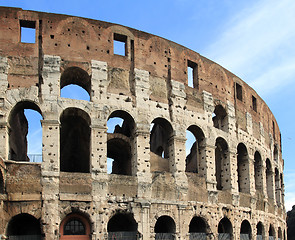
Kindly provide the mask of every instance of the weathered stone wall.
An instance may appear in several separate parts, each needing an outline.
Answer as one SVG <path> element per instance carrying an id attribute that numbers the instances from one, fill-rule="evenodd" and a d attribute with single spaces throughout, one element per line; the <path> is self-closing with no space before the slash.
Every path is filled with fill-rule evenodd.
<path id="1" fill-rule="evenodd" d="M 89 220 L 91 231 L 91 239 L 103 239 L 107 236 L 109 219 L 117 214 L 131 214 L 136 222 L 138 231 L 144 240 L 155 238 L 155 226 L 160 216 L 170 216 L 176 224 L 174 232 L 178 239 L 189 239 L 189 223 L 196 216 L 206 222 L 207 239 L 217 239 L 219 222 L 225 217 L 232 224 L 231 239 L 240 239 L 242 221 L 247 221 L 251 227 L 251 236 L 255 239 L 259 221 L 264 226 L 263 235 L 268 236 L 270 227 L 276 239 L 285 235 L 286 226 L 285 217 L 283 175 L 284 164 L 282 159 L 280 131 L 275 119 L 268 107 L 252 88 L 232 73 L 195 52 L 165 39 L 119 25 L 76 17 L 28 11 L 12 8 L 0 8 L 0 117 L 0 155 L 4 160 L 2 170 L 4 190 L 0 195 L 0 234 L 7 234 L 7 227 L 14 216 L 26 213 L 40 220 L 42 233 L 45 239 L 59 239 L 61 222 L 71 213 L 79 213 Z M 10 157 L 13 110 L 27 108 L 37 110 L 42 114 L 43 147 L 42 152 L 43 163 L 37 164 L 20 162 Z M 89 161 L 87 170 L 62 171 L 60 158 L 65 140 L 61 141 L 60 134 L 64 128 L 62 119 L 64 115 L 77 117 L 81 123 L 90 128 Z M 186 157 L 185 146 L 187 129 L 191 130 L 197 139 L 196 171 L 186 172 Z M 90 94 L 90 101 L 61 98 L 60 89 L 69 84 L 78 84 Z M 127 153 L 121 149 L 128 149 L 128 154 L 121 157 L 127 160 L 125 172 L 120 174 L 120 155 L 115 163 L 116 174 L 107 174 L 107 159 L 110 147 L 120 153 Z M 35 43 L 21 43 L 20 29 L 24 22 L 35 28 Z M 120 129 L 112 135 L 107 132 L 107 120 L 112 117 L 121 117 L 125 122 L 125 126 L 130 132 Z M 165 141 L 156 142 L 150 137 L 152 123 L 162 130 Z M 118 39 L 125 44 L 125 55 L 113 54 L 113 42 Z M 187 66 L 194 66 L 194 87 L 188 87 Z M 238 146 L 244 146 L 243 156 L 238 161 Z M 257 151 L 261 157 L 261 162 L 255 158 Z M 282 178 L 275 178 L 276 171 Z M 260 176 L 258 184 L 254 176 Z M 81 161 L 89 158 L 84 154 Z M 159 138 L 159 130 L 155 139 Z"/>

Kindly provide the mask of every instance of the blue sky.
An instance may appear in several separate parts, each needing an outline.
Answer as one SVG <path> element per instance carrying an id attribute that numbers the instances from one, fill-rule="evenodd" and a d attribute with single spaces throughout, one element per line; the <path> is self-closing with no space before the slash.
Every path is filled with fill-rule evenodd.
<path id="1" fill-rule="evenodd" d="M 289 0 L 189 0 L 156 0 L 143 1 L 119 0 L 97 1 L 85 0 L 81 1 L 69 0 L 59 1 L 53 0 L 49 1 L 41 0 L 0 0 L 0 6 L 20 7 L 24 9 L 72 15 L 112 22 L 128 26 L 163 37 L 183 45 L 220 64 L 241 78 L 256 90 L 259 95 L 264 99 L 276 117 L 282 134 L 283 154 L 285 161 L 285 185 L 286 193 L 285 198 L 287 211 L 295 202 L 295 165 L 294 161 L 295 151 L 295 133 L 294 120 L 295 100 L 293 96 L 295 91 L 295 0 Z"/>

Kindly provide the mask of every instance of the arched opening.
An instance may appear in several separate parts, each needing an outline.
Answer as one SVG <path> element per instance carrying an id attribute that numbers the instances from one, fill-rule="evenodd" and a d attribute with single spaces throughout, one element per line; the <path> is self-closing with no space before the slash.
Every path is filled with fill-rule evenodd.
<path id="1" fill-rule="evenodd" d="M 276 200 L 277 204 L 280 204 L 281 202 L 281 198 L 280 200 L 281 195 L 281 191 L 280 176 L 279 172 L 277 168 L 275 168 L 275 190 Z"/>
<path id="2" fill-rule="evenodd" d="M 218 137 L 216 140 L 215 147 L 215 173 L 217 185 L 216 184 L 217 190 L 224 190 L 230 188 L 230 167 L 228 163 L 228 145 L 226 141 L 222 138 Z"/>
<path id="3" fill-rule="evenodd" d="M 4 194 L 5 192 L 4 179 L 1 168 L 0 171 L 0 194 Z"/>
<path id="4" fill-rule="evenodd" d="M 174 220 L 170 217 L 165 215 L 158 218 L 156 223 L 155 226 L 155 239 L 157 240 L 161 240 L 165 239 L 170 240 L 174 240 L 175 238 L 176 226 Z"/>
<path id="5" fill-rule="evenodd" d="M 257 150 L 254 155 L 254 167 L 255 175 L 254 173 L 255 179 L 255 187 L 256 191 L 261 191 L 263 186 L 263 178 L 262 161 L 260 153 Z"/>
<path id="6" fill-rule="evenodd" d="M 248 240 L 252 239 L 252 234 L 251 227 L 250 223 L 246 220 L 244 220 L 241 225 L 240 234 L 240 239 L 243 240 Z"/>
<path id="7" fill-rule="evenodd" d="M 187 137 L 186 144 L 186 172 L 191 172 L 198 173 L 200 168 L 201 164 L 202 157 L 205 157 L 204 147 L 205 137 L 203 131 L 198 127 L 194 125 L 191 125 L 186 131 L 186 139 Z"/>
<path id="8" fill-rule="evenodd" d="M 190 240 L 202 240 L 202 239 L 206 240 L 207 238 L 207 232 L 208 234 L 207 227 L 208 229 L 206 221 L 203 218 L 199 217 L 193 217 L 190 223 L 189 228 Z"/>
<path id="9" fill-rule="evenodd" d="M 223 220 L 222 218 L 218 225 L 218 239 L 231 240 L 232 238 L 232 231 L 233 231 L 231 222 L 230 221 L 228 218 L 224 217 Z"/>
<path id="10" fill-rule="evenodd" d="M 214 127 L 216 128 L 227 132 L 228 130 L 228 119 L 226 111 L 221 105 L 217 105 L 214 110 L 213 114 L 212 115 L 212 119 Z"/>
<path id="11" fill-rule="evenodd" d="M 40 109 L 35 103 L 27 101 L 23 101 L 16 104 L 10 114 L 9 121 L 9 160 L 19 161 L 42 162 L 42 125 L 41 127 L 42 114 Z"/>
<path id="12" fill-rule="evenodd" d="M 154 172 L 161 172 L 170 171 L 169 158 L 170 156 L 172 151 L 173 151 L 171 142 L 173 133 L 173 130 L 171 125 L 166 119 L 160 118 L 156 118 L 152 123 L 151 127 L 150 140 L 150 151 L 151 159 L 150 157 L 151 165 L 151 171 Z"/>
<path id="13" fill-rule="evenodd" d="M 239 192 L 243 192 L 248 193 L 250 192 L 249 179 L 250 172 L 249 171 L 249 159 L 247 150 L 246 146 L 242 143 L 239 143 L 237 149 L 237 164 L 238 182 L 238 186 Z"/>
<path id="14" fill-rule="evenodd" d="M 108 131 L 107 151 L 107 155 L 108 173 L 115 174 L 128 175 L 132 175 L 133 171 L 133 157 L 132 159 L 134 148 L 134 141 L 135 123 L 133 119 L 130 114 L 124 111 L 114 111 L 110 116 L 107 122 Z"/>
<path id="15" fill-rule="evenodd" d="M 273 228 L 272 224 L 270 224 L 269 231 L 269 240 L 275 240 L 275 235 L 274 226 Z"/>
<path id="16" fill-rule="evenodd" d="M 274 145 L 273 155 L 275 163 L 276 162 L 278 161 L 278 150 L 277 145 Z"/>
<path id="17" fill-rule="evenodd" d="M 278 240 L 282 240 L 282 231 L 280 226 L 278 229 Z"/>
<path id="18" fill-rule="evenodd" d="M 259 222 L 256 227 L 257 231 L 257 235 L 256 233 L 257 238 L 255 239 L 259 240 L 263 240 L 264 238 L 265 233 L 264 232 L 264 227 L 262 223 L 260 222 Z"/>
<path id="19" fill-rule="evenodd" d="M 23 213 L 15 216 L 9 221 L 7 229 L 7 236 L 11 239 L 20 240 L 24 239 L 37 240 L 41 240 L 41 235 L 40 220 L 29 214 Z"/>
<path id="20" fill-rule="evenodd" d="M 62 114 L 60 118 L 60 170 L 64 172 L 73 172 L 90 173 L 90 138 L 91 132 L 90 125 L 91 121 L 89 115 L 81 109 L 75 108 L 67 108 Z"/>
<path id="21" fill-rule="evenodd" d="M 266 176 L 267 192 L 268 198 L 272 198 L 272 200 L 274 196 L 273 195 L 273 173 L 271 164 L 269 159 L 266 159 Z"/>
<path id="22" fill-rule="evenodd" d="M 124 213 L 117 213 L 110 219 L 107 226 L 108 236 L 108 240 L 114 240 L 112 239 L 121 240 L 129 239 L 132 240 L 136 240 L 138 235 L 137 231 L 138 225 L 135 220 L 132 214 Z"/>
<path id="23" fill-rule="evenodd" d="M 74 99 L 81 100 L 85 100 L 89 101 L 90 100 L 91 92 L 91 79 L 88 73 L 84 70 L 78 67 L 69 67 L 62 73 L 61 78 L 60 87 L 61 91 L 60 95 L 61 97 Z"/>
<path id="24" fill-rule="evenodd" d="M 91 240 L 90 235 L 91 233 L 89 220 L 85 217 L 80 214 L 76 213 L 72 213 L 65 217 L 60 226 L 60 240 Z"/>

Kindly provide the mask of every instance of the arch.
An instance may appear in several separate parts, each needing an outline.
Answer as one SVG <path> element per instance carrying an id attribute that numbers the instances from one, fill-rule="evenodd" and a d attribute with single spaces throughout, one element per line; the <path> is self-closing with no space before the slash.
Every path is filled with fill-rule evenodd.
<path id="1" fill-rule="evenodd" d="M 151 162 L 151 171 L 170 171 L 170 167 L 169 162 L 168 160 L 173 150 L 171 142 L 173 134 L 173 129 L 170 123 L 170 122 L 163 118 L 157 118 L 155 119 L 154 119 L 151 126 L 150 139 Z"/>
<path id="2" fill-rule="evenodd" d="M 60 126 L 60 170 L 66 172 L 75 172 L 90 173 L 90 139 L 91 131 L 90 127 L 91 121 L 89 115 L 84 111 L 80 109 L 76 108 L 68 108 L 61 113 L 60 121 L 61 125 Z"/>
<path id="3" fill-rule="evenodd" d="M 205 239 L 206 239 L 206 237 L 209 232 L 209 228 L 208 224 L 204 218 L 196 216 L 195 217 L 194 216 L 190 222 L 189 226 L 190 240 Z"/>
<path id="4" fill-rule="evenodd" d="M 225 217 L 221 219 L 218 225 L 218 238 L 221 239 L 232 239 L 232 235 L 233 231 L 232 225 L 230 221 L 227 217 Z"/>
<path id="5" fill-rule="evenodd" d="M 273 155 L 274 161 L 277 162 L 278 160 L 278 148 L 276 143 L 274 146 Z"/>
<path id="6" fill-rule="evenodd" d="M 0 194 L 4 194 L 5 192 L 4 175 L 3 177 L 2 171 L 0 168 Z"/>
<path id="7" fill-rule="evenodd" d="M 280 178 L 280 174 L 277 168 L 275 168 L 275 192 L 276 200 L 277 204 L 280 204 L 281 202 L 281 187 Z"/>
<path id="8" fill-rule="evenodd" d="M 62 75 L 61 73 L 60 86 L 60 90 L 61 90 L 65 87 L 71 85 L 76 85 L 80 87 L 86 91 L 88 94 L 90 98 L 91 94 L 91 78 L 87 72 L 79 67 L 73 66 L 74 67 L 69 67 L 63 71 Z"/>
<path id="9" fill-rule="evenodd" d="M 229 163 L 228 154 L 228 144 L 223 138 L 219 137 L 216 139 L 215 148 L 215 174 L 217 186 L 217 190 L 224 190 L 230 188 L 230 180 L 231 176 L 230 175 L 230 171 L 228 163 Z"/>
<path id="10" fill-rule="evenodd" d="M 118 110 L 111 113 L 109 117 L 107 122 L 108 132 L 107 150 L 108 166 L 108 173 L 126 175 L 132 175 L 133 171 L 133 167 L 132 163 L 134 162 L 133 158 L 135 149 L 134 144 L 135 146 L 135 122 L 131 115 L 124 111 Z"/>
<path id="11" fill-rule="evenodd" d="M 156 240 L 159 239 L 174 239 L 174 235 L 176 231 L 176 226 L 174 221 L 170 216 L 164 215 L 158 218 L 154 228 L 155 234 L 156 232 L 155 238 Z"/>
<path id="12" fill-rule="evenodd" d="M 241 225 L 240 232 L 240 239 L 246 240 L 248 239 L 252 239 L 252 233 L 251 226 L 249 222 L 250 221 L 244 220 L 243 221 Z"/>
<path id="13" fill-rule="evenodd" d="M 193 172 L 198 173 L 201 165 L 201 160 L 203 156 L 204 158 L 205 152 L 205 145 L 204 147 L 205 141 L 205 136 L 202 130 L 202 129 L 195 125 L 191 125 L 187 130 L 187 136 L 186 147 L 191 144 L 191 146 L 190 150 L 186 149 L 187 150 L 186 163 L 186 172 Z M 190 133 L 192 137 L 188 137 L 188 133 Z"/>
<path id="14" fill-rule="evenodd" d="M 238 186 L 239 192 L 243 192 L 248 193 L 250 192 L 250 187 L 248 182 L 249 180 L 250 172 L 249 165 L 249 161 L 248 152 L 246 147 L 243 143 L 239 143 L 237 147 L 237 164 L 238 182 Z"/>
<path id="15" fill-rule="evenodd" d="M 255 182 L 255 186 L 256 192 L 257 190 L 262 191 L 263 187 L 263 172 L 262 159 L 260 154 L 257 150 L 254 155 L 254 170 Z"/>
<path id="16" fill-rule="evenodd" d="M 35 217 L 31 215 L 26 213 L 22 213 L 12 217 L 8 224 L 7 229 L 7 234 L 5 234 L 9 237 L 15 236 L 16 237 L 26 237 L 32 239 L 41 239 L 41 227 L 40 220 L 36 219 Z"/>
<path id="17" fill-rule="evenodd" d="M 266 176 L 267 192 L 268 198 L 272 198 L 274 197 L 273 194 L 273 173 L 271 164 L 269 159 L 267 157 L 266 162 Z"/>
<path id="18" fill-rule="evenodd" d="M 256 226 L 256 232 L 257 240 L 263 240 L 265 235 L 265 230 L 263 225 L 262 222 L 258 222 Z"/>
<path id="19" fill-rule="evenodd" d="M 228 131 L 228 118 L 227 113 L 225 109 L 222 105 L 218 104 L 220 105 L 216 105 L 214 111 L 212 115 L 212 119 L 214 127 L 218 129 L 222 130 L 226 132 Z"/>
<path id="20" fill-rule="evenodd" d="M 37 157 L 36 153 L 29 157 L 28 154 L 28 144 L 35 142 L 39 143 L 38 148 L 39 156 L 38 161 L 42 161 L 42 128 L 40 122 L 40 126 L 36 126 L 33 122 L 33 127 L 31 117 L 28 122 L 28 115 L 27 111 L 30 110 L 37 112 L 41 119 L 43 118 L 42 113 L 38 105 L 31 101 L 21 101 L 16 104 L 11 111 L 8 119 L 9 149 L 9 159 L 16 161 L 32 161 Z M 32 139 L 27 139 L 32 133 L 32 131 L 39 131 L 41 128 L 41 134 L 38 138 Z"/>
<path id="21" fill-rule="evenodd" d="M 63 240 L 90 240 L 91 229 L 89 219 L 82 215 L 83 214 L 75 213 L 71 213 L 64 218 L 60 225 L 60 239 Z"/>
<path id="22" fill-rule="evenodd" d="M 133 216 L 131 213 L 116 213 L 115 215 L 111 217 L 107 224 L 108 238 L 109 240 L 116 239 L 125 239 L 136 240 L 137 238 L 137 233 L 138 225 Z"/>
<path id="23" fill-rule="evenodd" d="M 269 229 L 269 235 L 268 233 L 269 237 L 269 240 L 275 240 L 275 232 L 274 228 L 272 224 L 270 224 Z"/>
<path id="24" fill-rule="evenodd" d="M 282 236 L 282 232 L 281 227 L 278 227 L 278 240 L 282 240 L 283 239 Z"/>

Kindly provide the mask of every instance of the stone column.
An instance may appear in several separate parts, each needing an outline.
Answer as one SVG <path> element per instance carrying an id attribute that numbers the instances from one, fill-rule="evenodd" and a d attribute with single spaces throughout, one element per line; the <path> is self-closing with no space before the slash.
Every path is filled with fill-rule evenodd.
<path id="1" fill-rule="evenodd" d="M 200 166 L 200 174 L 204 176 L 206 180 L 207 188 L 208 191 L 216 190 L 216 185 L 215 166 L 215 148 L 217 147 L 210 145 L 206 145 L 204 150 L 205 160 L 200 162 L 203 164 L 201 165 Z"/>
<path id="2" fill-rule="evenodd" d="M 59 239 L 59 227 L 61 219 L 57 213 L 59 212 L 58 204 L 59 200 L 59 183 L 60 161 L 59 163 L 60 156 L 59 152 L 60 148 L 59 144 L 60 140 L 59 122 L 56 120 L 43 120 L 42 123 L 43 136 L 42 140 L 43 142 L 42 159 L 43 161 L 41 169 L 42 177 L 42 198 L 43 202 L 42 211 L 42 219 L 41 219 L 46 240 Z"/>
<path id="3" fill-rule="evenodd" d="M 138 227 L 138 231 L 142 234 L 142 239 L 140 240 L 149 240 L 151 239 L 150 232 L 150 220 L 149 216 L 150 212 L 150 203 L 146 202 L 141 202 L 141 225 Z"/>
<path id="4" fill-rule="evenodd" d="M 249 189 L 249 191 L 252 196 L 254 196 L 256 191 L 255 188 L 255 174 L 254 165 L 255 163 L 253 155 L 251 155 L 251 157 L 250 155 L 248 159 L 249 161 L 249 186 L 250 184 Z"/>
<path id="5" fill-rule="evenodd" d="M 1 120 L 0 125 L 0 137 L 2 140 L 2 144 L 0 144 L 0 158 L 1 156 L 4 160 L 8 160 L 9 156 L 9 138 L 7 122 L 2 122 Z"/>
<path id="6" fill-rule="evenodd" d="M 42 70 L 43 83 L 41 86 L 41 91 L 43 99 L 52 100 L 56 100 L 59 95 L 60 97 L 60 62 L 61 60 L 59 56 L 44 55 L 43 64 L 43 72 Z"/>
<path id="7" fill-rule="evenodd" d="M 108 82 L 107 73 L 107 63 L 102 61 L 91 60 L 91 101 L 96 102 L 101 99 L 106 97 L 107 91 Z"/>

